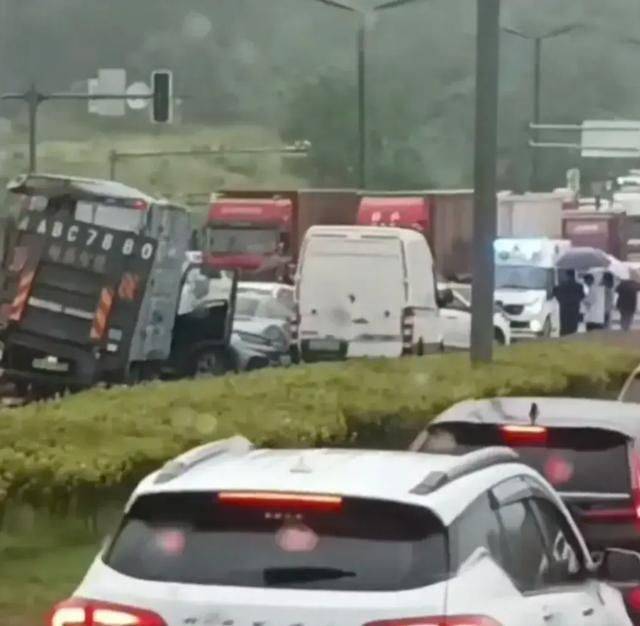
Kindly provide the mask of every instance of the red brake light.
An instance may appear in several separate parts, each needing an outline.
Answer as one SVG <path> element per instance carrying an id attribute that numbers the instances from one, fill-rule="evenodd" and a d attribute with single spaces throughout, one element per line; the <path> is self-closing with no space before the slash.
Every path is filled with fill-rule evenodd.
<path id="1" fill-rule="evenodd" d="M 297 494 L 273 492 L 220 492 L 217 497 L 220 503 L 237 506 L 265 508 L 269 507 L 303 509 L 312 509 L 326 511 L 332 511 L 339 510 L 342 506 L 342 498 L 338 496 L 305 494 Z"/>
<path id="2" fill-rule="evenodd" d="M 72 598 L 55 606 L 48 620 L 48 626 L 167 626 L 165 621 L 158 615 L 150 611 L 106 602 L 89 600 L 78 598 Z"/>
<path id="3" fill-rule="evenodd" d="M 458 616 L 441 616 L 408 618 L 371 622 L 364 625 L 366 626 L 500 626 L 502 625 L 490 617 L 475 615 L 462 615 Z"/>
<path id="4" fill-rule="evenodd" d="M 512 446 L 523 445 L 546 445 L 548 432 L 545 427 L 532 425 L 503 425 L 500 429 L 505 444 Z"/>
<path id="5" fill-rule="evenodd" d="M 630 589 L 625 592 L 625 598 L 628 609 L 635 613 L 640 613 L 640 587 L 635 587 Z"/>
<path id="6" fill-rule="evenodd" d="M 131 204 L 131 205 L 133 209 L 140 210 L 144 211 L 148 209 L 148 203 L 145 201 L 141 199 L 135 199 Z"/>

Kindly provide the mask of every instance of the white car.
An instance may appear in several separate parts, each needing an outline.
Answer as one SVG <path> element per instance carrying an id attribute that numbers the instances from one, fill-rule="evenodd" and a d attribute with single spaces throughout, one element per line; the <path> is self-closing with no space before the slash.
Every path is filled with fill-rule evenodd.
<path id="1" fill-rule="evenodd" d="M 451 291 L 452 298 L 451 302 L 441 309 L 441 317 L 443 321 L 444 335 L 444 345 L 446 349 L 463 350 L 470 350 L 471 340 L 471 318 L 472 314 L 471 303 L 471 286 L 464 284 L 439 284 L 438 287 L 441 292 L 447 289 Z M 502 345 L 511 345 L 511 330 L 509 321 L 500 308 L 496 306 L 493 317 L 494 335 L 496 342 Z"/>
<path id="2" fill-rule="evenodd" d="M 99 625 L 104 626 L 256 626 L 327 625 L 356 626 L 631 626 L 619 591 L 604 582 L 564 504 L 536 471 L 519 462 L 515 451 L 493 447 L 463 455 L 362 450 L 255 450 L 245 438 L 238 437 L 200 447 L 173 460 L 141 482 L 130 499 L 118 531 L 96 558 L 73 597 L 55 606 L 49 626 Z M 606 568 L 616 554 L 606 554 L 601 567 Z"/>

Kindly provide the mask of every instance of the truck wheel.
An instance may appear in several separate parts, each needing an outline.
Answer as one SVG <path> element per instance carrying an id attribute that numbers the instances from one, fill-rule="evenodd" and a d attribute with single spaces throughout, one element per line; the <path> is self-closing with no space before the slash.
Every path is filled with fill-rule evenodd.
<path id="1" fill-rule="evenodd" d="M 213 349 L 205 349 L 195 354 L 192 376 L 196 378 L 212 376 L 221 376 L 228 372 L 231 368 L 227 356 L 219 350 Z"/>

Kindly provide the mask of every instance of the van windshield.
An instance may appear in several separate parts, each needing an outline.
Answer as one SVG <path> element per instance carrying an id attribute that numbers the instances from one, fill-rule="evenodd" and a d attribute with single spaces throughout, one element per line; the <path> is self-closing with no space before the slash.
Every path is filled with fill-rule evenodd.
<path id="1" fill-rule="evenodd" d="M 223 227 L 208 228 L 207 239 L 207 248 L 210 253 L 226 253 L 271 254 L 277 252 L 280 239 L 280 234 L 278 229 L 235 227 Z"/>
<path id="2" fill-rule="evenodd" d="M 185 493 L 146 494 L 135 502 L 104 559 L 107 565 L 127 576 L 139 579 L 178 583 L 350 591 L 390 591 L 421 587 L 446 578 L 447 564 L 446 532 L 440 521 L 427 509 L 403 504 L 345 497 L 336 510 L 316 509 L 307 505 L 279 510 L 276 503 L 245 507 L 222 502 L 216 493 Z"/>
<path id="3" fill-rule="evenodd" d="M 497 265 L 495 269 L 495 289 L 545 290 L 552 289 L 554 283 L 553 278 L 554 274 L 553 269 L 531 266 L 523 266 Z"/>

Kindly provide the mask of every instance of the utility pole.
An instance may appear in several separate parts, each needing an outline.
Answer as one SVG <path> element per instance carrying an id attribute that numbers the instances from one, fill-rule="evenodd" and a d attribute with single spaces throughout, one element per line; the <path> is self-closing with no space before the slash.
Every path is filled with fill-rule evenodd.
<path id="1" fill-rule="evenodd" d="M 493 354 L 494 272 L 494 243 L 497 228 L 496 205 L 496 194 L 498 107 L 500 0 L 477 0 L 477 25 L 476 97 L 475 134 L 474 195 L 474 232 L 472 300 L 471 358 L 473 365 L 491 362 Z"/>
<path id="2" fill-rule="evenodd" d="M 350 12 L 358 16 L 358 29 L 356 49 L 356 57 L 358 80 L 357 96 L 358 128 L 358 184 L 361 189 L 365 189 L 368 181 L 367 160 L 368 134 L 366 98 L 366 64 L 368 19 L 379 12 L 397 8 L 404 5 L 415 3 L 422 0 L 388 0 L 369 9 L 364 9 L 352 6 L 348 0 L 312 0 L 314 1 L 335 8 Z"/>
<path id="3" fill-rule="evenodd" d="M 541 66 L 542 38 L 538 37 L 534 39 L 534 92 L 533 115 L 534 124 L 539 125 L 541 121 Z M 532 190 L 538 191 L 540 187 L 539 168 L 539 151 L 533 149 L 531 156 L 532 160 L 531 181 L 530 186 Z M 535 129 L 533 139 L 536 143 L 539 139 L 539 132 Z"/>
<path id="4" fill-rule="evenodd" d="M 367 184 L 367 144 L 368 134 L 366 116 L 367 112 L 366 105 L 366 59 L 367 15 L 361 12 L 359 15 L 358 46 L 357 54 L 358 62 L 358 104 L 359 144 L 358 173 L 358 183 L 361 189 L 365 189 Z"/>
<path id="5" fill-rule="evenodd" d="M 532 113 L 533 121 L 533 143 L 539 143 L 539 131 L 534 127 L 540 125 L 541 121 L 542 91 L 541 93 L 542 69 L 542 44 L 545 40 L 558 37 L 572 32 L 576 30 L 585 28 L 583 24 L 577 23 L 557 28 L 541 35 L 530 35 L 517 30 L 513 28 L 503 27 L 504 32 L 529 41 L 533 41 L 534 46 L 533 53 L 533 109 Z M 531 173 L 529 186 L 531 191 L 539 191 L 541 183 L 539 173 L 539 155 L 534 148 L 531 153 Z"/>

